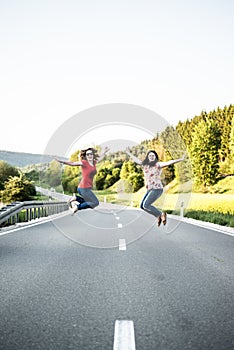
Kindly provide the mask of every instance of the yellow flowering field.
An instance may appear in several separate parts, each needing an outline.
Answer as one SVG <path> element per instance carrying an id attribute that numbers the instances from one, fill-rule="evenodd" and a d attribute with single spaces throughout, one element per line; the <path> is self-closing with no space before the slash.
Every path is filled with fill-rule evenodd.
<path id="1" fill-rule="evenodd" d="M 234 215 L 234 195 L 232 194 L 199 194 L 193 193 L 191 196 L 191 201 L 189 205 L 188 209 L 199 210 L 215 212 L 219 212 L 225 214 L 229 214 Z"/>
<path id="2" fill-rule="evenodd" d="M 170 210 L 175 211 L 180 209 L 182 205 L 185 210 L 194 210 L 215 212 L 219 212 L 225 214 L 234 215 L 234 194 L 214 194 L 188 193 L 174 194 L 164 193 L 160 199 L 154 203 L 160 207 L 165 210 Z M 139 191 L 134 197 L 134 206 L 139 206 L 140 201 L 144 194 L 144 191 Z"/>
<path id="3" fill-rule="evenodd" d="M 234 193 L 205 193 L 171 193 L 165 192 L 155 203 L 155 205 L 164 210 L 179 211 L 183 205 L 184 210 L 190 210 L 210 212 L 218 212 L 224 214 L 234 215 Z M 146 191 L 144 187 L 137 192 L 135 193 L 117 193 L 114 191 L 97 191 L 98 198 L 102 201 L 106 200 L 107 202 L 111 203 L 122 204 L 130 206 L 139 207 L 141 201 Z"/>

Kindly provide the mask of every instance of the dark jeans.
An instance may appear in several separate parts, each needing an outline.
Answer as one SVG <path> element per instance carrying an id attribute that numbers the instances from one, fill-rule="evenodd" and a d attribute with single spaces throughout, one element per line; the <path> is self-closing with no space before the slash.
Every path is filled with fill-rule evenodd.
<path id="1" fill-rule="evenodd" d="M 78 188 L 77 191 L 79 195 L 76 196 L 76 200 L 80 203 L 78 206 L 78 210 L 86 209 L 88 208 L 92 208 L 92 209 L 99 205 L 99 203 L 98 199 L 94 193 L 92 192 L 91 188 Z"/>
<path id="2" fill-rule="evenodd" d="M 163 189 L 152 189 L 148 191 L 147 192 L 141 201 L 140 208 L 142 209 L 148 213 L 156 217 L 159 217 L 162 213 L 161 211 L 151 204 L 154 202 L 162 195 L 163 191 Z"/>

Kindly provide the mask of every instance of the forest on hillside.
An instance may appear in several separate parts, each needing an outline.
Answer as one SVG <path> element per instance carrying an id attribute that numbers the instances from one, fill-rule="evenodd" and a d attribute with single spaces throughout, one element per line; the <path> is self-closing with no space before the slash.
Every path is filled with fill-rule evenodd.
<path id="1" fill-rule="evenodd" d="M 176 127 L 167 127 L 162 133 L 155 135 L 152 139 L 144 141 L 140 144 L 131 148 L 131 152 L 140 159 L 144 159 L 149 149 L 155 149 L 159 156 L 160 161 L 165 161 L 170 159 L 180 158 L 185 152 L 187 156 L 187 161 L 180 163 L 175 166 L 170 166 L 163 171 L 163 181 L 165 185 L 175 180 L 181 185 L 181 189 L 183 192 L 183 184 L 193 181 L 193 189 L 201 191 L 209 191 L 209 187 L 214 185 L 220 178 L 234 174 L 234 106 L 230 105 L 229 107 L 219 108 L 209 113 L 202 111 L 200 115 L 179 123 Z M 98 170 L 95 180 L 96 189 L 101 190 L 109 188 L 115 184 L 120 180 L 124 180 L 124 187 L 122 190 L 128 192 L 137 192 L 144 184 L 142 169 L 130 160 L 128 156 L 123 152 L 120 151 L 115 153 L 107 154 L 103 161 L 98 166 Z M 55 186 L 62 182 L 63 189 L 70 193 L 76 191 L 77 184 L 81 177 L 81 173 L 79 168 L 66 166 L 61 168 L 61 165 L 56 162 L 51 162 L 49 168 L 45 174 L 44 178 L 45 182 L 49 181 L 51 186 Z M 80 150 L 78 150 L 71 155 L 70 160 L 75 161 L 79 155 Z"/>

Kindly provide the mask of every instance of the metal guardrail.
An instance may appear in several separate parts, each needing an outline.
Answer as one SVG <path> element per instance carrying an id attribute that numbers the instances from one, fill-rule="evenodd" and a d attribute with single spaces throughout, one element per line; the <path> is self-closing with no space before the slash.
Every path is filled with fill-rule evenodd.
<path id="1" fill-rule="evenodd" d="M 68 206 L 67 202 L 63 201 L 64 202 L 58 201 L 60 202 L 50 201 L 46 202 L 42 201 L 26 201 L 24 202 L 15 202 L 8 205 L 0 209 L 0 227 L 13 224 L 20 222 L 26 222 L 38 218 L 45 217 L 62 212 L 68 210 Z"/>

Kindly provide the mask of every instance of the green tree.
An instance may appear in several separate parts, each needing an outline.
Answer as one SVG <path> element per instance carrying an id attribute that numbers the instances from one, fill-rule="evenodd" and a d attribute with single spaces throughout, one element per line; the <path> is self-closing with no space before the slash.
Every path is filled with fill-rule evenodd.
<path id="1" fill-rule="evenodd" d="M 95 182 L 96 188 L 97 190 L 101 190 L 104 189 L 105 185 L 106 178 L 110 172 L 108 167 L 102 167 L 101 169 L 100 167 L 95 177 Z"/>
<path id="2" fill-rule="evenodd" d="M 28 179 L 29 180 L 33 182 L 39 183 L 40 176 L 40 172 L 37 170 L 35 169 L 33 169 L 27 172 L 25 172 L 25 174 Z"/>
<path id="3" fill-rule="evenodd" d="M 182 138 L 177 130 L 172 127 L 168 127 L 161 133 L 160 138 L 166 152 L 164 152 L 164 157 L 163 161 L 168 161 L 166 160 L 181 158 L 183 154 L 187 154 L 187 149 L 185 144 Z M 164 183 L 167 184 L 176 178 L 179 183 L 184 183 L 191 180 L 192 174 L 191 167 L 188 162 L 182 162 L 174 166 L 174 165 L 167 167 L 164 171 Z M 180 127 L 181 131 L 182 129 L 181 125 Z M 187 123 L 186 126 L 187 128 Z"/>
<path id="4" fill-rule="evenodd" d="M 67 166 L 62 166 L 62 184 L 64 191 L 71 193 L 72 193 L 76 192 L 77 186 L 81 179 L 81 170 L 79 166 L 69 166 L 65 165 Z M 79 150 L 76 150 L 70 157 L 70 161 L 74 161 L 73 162 L 78 160 Z"/>
<path id="5" fill-rule="evenodd" d="M 229 156 L 230 170 L 230 171 L 233 175 L 234 171 L 234 115 L 232 118 L 231 129 L 229 143 L 229 148 L 230 152 Z"/>
<path id="6" fill-rule="evenodd" d="M 138 166 L 133 162 L 132 161 L 128 161 L 123 164 L 123 165 L 120 172 L 120 178 L 123 180 L 127 180 L 131 186 L 126 186 L 126 190 L 127 188 L 131 188 L 133 192 L 135 192 L 139 190 L 144 184 L 144 180 L 142 168 Z"/>
<path id="7" fill-rule="evenodd" d="M 5 183 L 4 191 L 3 189 L 1 192 L 2 201 L 5 203 L 9 203 L 17 201 L 24 201 L 33 199 L 33 198 L 36 194 L 35 186 L 26 178 L 25 174 L 21 173 L 20 172 L 19 176 L 10 176 L 6 182 Z"/>
<path id="8" fill-rule="evenodd" d="M 45 180 L 48 185 L 52 187 L 55 187 L 60 185 L 61 183 L 61 167 L 60 162 L 59 164 L 56 160 L 52 160 L 54 161 L 51 161 L 49 167 L 46 172 L 45 175 Z"/>
<path id="9" fill-rule="evenodd" d="M 111 171 L 106 177 L 104 185 L 104 189 L 111 187 L 114 183 L 118 181 L 120 177 L 120 169 L 118 168 L 115 168 L 111 169 Z"/>
<path id="10" fill-rule="evenodd" d="M 134 173 L 129 175 L 128 180 L 132 187 L 132 191 L 135 192 L 137 191 L 144 186 L 144 180 L 142 174 L 138 173 Z"/>
<path id="11" fill-rule="evenodd" d="M 184 122 L 179 121 L 178 125 L 176 126 L 176 130 L 179 134 L 183 141 L 187 149 L 188 149 L 189 145 L 191 144 L 192 138 L 191 122 L 188 119 Z"/>
<path id="12" fill-rule="evenodd" d="M 208 112 L 207 118 L 208 120 L 212 120 L 216 123 L 216 127 L 219 128 L 221 136 L 221 140 L 219 152 L 219 158 L 220 162 L 224 162 L 227 160 L 229 153 L 229 141 L 231 129 L 231 125 L 232 119 L 234 112 L 234 106 L 230 105 L 228 109 L 226 106 L 222 109 L 218 107 L 217 109 L 209 113 Z"/>
<path id="13" fill-rule="evenodd" d="M 120 176 L 121 179 L 128 179 L 129 176 L 134 173 L 138 173 L 142 174 L 142 171 L 140 167 L 135 163 L 131 161 L 128 161 L 124 163 L 121 169 Z"/>
<path id="14" fill-rule="evenodd" d="M 107 160 L 97 167 L 97 174 L 95 177 L 95 181 L 96 189 L 99 190 L 106 189 L 113 185 L 115 182 L 119 180 L 120 176 L 120 170 L 119 163 L 117 162 L 112 162 Z"/>
<path id="15" fill-rule="evenodd" d="M 4 188 L 4 183 L 8 180 L 10 176 L 15 176 L 19 175 L 19 172 L 16 167 L 9 165 L 7 162 L 0 160 L 0 190 L 3 190 Z"/>
<path id="16" fill-rule="evenodd" d="M 220 131 L 215 122 L 211 120 L 206 121 L 202 119 L 196 126 L 194 130 L 191 147 L 190 150 L 192 166 L 194 177 L 195 183 L 199 185 L 206 187 L 215 183 L 219 172 L 219 149 L 221 140 L 220 139 Z"/>

